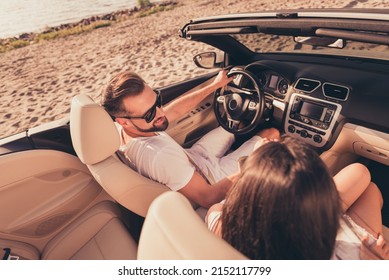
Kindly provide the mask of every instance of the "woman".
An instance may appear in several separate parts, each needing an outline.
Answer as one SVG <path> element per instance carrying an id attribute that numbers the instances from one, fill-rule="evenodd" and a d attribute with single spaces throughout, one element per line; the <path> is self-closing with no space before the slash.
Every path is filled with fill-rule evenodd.
<path id="1" fill-rule="evenodd" d="M 370 173 L 362 164 L 352 164 L 341 171 L 332 179 L 325 165 L 315 151 L 293 138 L 284 138 L 280 141 L 266 143 L 249 156 L 243 165 L 241 175 L 228 195 L 225 202 L 213 206 L 209 209 L 206 219 L 210 229 L 248 257 L 254 259 L 296 259 L 365 258 L 389 258 L 388 249 L 381 235 L 382 229 L 381 215 L 382 197 L 376 185 L 370 182 Z M 356 245 L 348 241 L 349 229 L 362 240 Z M 375 247 L 370 249 L 360 245 L 364 245 Z M 357 247 L 357 256 L 352 248 Z M 343 237 L 336 242 L 337 235 Z"/>

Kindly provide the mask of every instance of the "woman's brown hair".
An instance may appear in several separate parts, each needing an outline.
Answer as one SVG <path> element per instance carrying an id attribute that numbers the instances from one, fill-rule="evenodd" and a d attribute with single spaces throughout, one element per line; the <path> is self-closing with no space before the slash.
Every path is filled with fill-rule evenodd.
<path id="1" fill-rule="evenodd" d="M 265 144 L 248 157 L 243 166 L 242 175 L 232 189 L 227 198 L 222 211 L 222 237 L 234 247 L 251 259 L 329 259 L 333 251 L 341 213 L 340 199 L 334 182 L 323 162 L 314 150 L 307 145 L 292 138 L 287 137 L 278 142 L 270 142 Z"/>

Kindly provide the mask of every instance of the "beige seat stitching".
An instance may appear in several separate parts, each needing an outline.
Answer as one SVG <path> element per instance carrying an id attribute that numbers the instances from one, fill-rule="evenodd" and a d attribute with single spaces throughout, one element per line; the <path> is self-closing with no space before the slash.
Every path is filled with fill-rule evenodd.
<path id="1" fill-rule="evenodd" d="M 101 254 L 101 256 L 105 259 L 106 259 L 101 248 L 98 243 L 96 239 L 96 235 L 102 230 L 100 229 L 101 230 L 97 232 L 92 238 L 93 239 L 88 240 L 84 245 L 71 256 L 70 259 L 74 259 L 72 258 L 83 249 L 89 242 L 89 241 L 93 241 L 96 245 L 96 246 Z M 111 218 L 103 227 L 107 224 L 112 220 L 115 218 Z"/>
<path id="2" fill-rule="evenodd" d="M 100 211 L 92 215 L 91 216 L 91 217 L 95 216 L 101 213 L 107 213 L 112 214 L 112 212 L 105 209 L 100 209 L 102 210 L 98 210 Z M 51 247 L 49 251 L 47 251 L 45 255 L 47 256 L 48 255 L 55 249 L 55 245 L 54 247 Z M 75 228 L 70 230 L 69 233 L 69 234 L 73 232 L 78 228 L 76 227 Z M 78 252 L 82 249 L 79 249 L 76 253 L 72 255 L 72 257 Z M 109 222 L 115 217 L 111 217 L 111 219 L 107 221 Z M 78 222 L 78 226 L 82 224 L 82 222 Z M 80 248 L 82 248 L 88 243 L 86 243 Z M 84 215 L 86 213 L 85 211 Z"/>
<path id="3" fill-rule="evenodd" d="M 99 245 L 99 244 L 96 237 L 97 235 L 101 230 L 93 237 L 93 240 L 96 244 L 96 246 L 100 253 L 102 257 L 102 259 L 104 259 L 105 261 L 106 258 L 100 246 Z M 112 220 L 113 219 L 111 219 L 107 224 Z"/>

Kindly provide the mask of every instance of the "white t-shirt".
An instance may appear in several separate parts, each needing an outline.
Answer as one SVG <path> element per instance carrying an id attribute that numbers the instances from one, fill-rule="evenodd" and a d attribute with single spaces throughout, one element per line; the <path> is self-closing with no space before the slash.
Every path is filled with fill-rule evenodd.
<path id="1" fill-rule="evenodd" d="M 186 185 L 193 176 L 195 170 L 204 175 L 212 184 L 238 171 L 238 159 L 243 156 L 248 156 L 256 147 L 258 142 L 261 138 L 258 136 L 254 136 L 234 151 L 225 155 L 230 148 L 234 141 L 234 135 L 226 131 L 222 127 L 217 127 L 206 134 L 189 149 L 184 149 L 172 138 L 165 132 L 158 132 L 155 136 L 147 137 L 140 137 L 132 138 L 128 143 L 124 144 L 120 147 L 121 158 L 126 161 L 129 166 L 142 175 L 167 186 L 173 191 L 177 191 Z M 117 124 L 120 135 L 122 135 L 122 127 Z"/>
<path id="2" fill-rule="evenodd" d="M 165 132 L 158 132 L 155 136 L 149 137 L 144 137 L 132 138 L 127 144 L 120 146 L 120 151 L 125 157 L 129 166 L 144 176 L 167 186 L 173 191 L 177 191 L 186 185 L 194 175 L 195 168 L 188 158 L 182 147 L 176 142 Z"/>

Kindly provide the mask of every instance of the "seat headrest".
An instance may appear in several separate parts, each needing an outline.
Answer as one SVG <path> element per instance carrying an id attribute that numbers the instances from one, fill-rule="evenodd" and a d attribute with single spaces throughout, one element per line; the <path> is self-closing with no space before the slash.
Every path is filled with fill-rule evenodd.
<path id="1" fill-rule="evenodd" d="M 178 260 L 182 259 L 191 260 L 224 260 L 229 259 L 234 260 L 248 258 L 238 251 L 225 241 L 209 231 L 203 220 L 197 215 L 189 201 L 185 196 L 178 192 L 168 191 L 155 198 L 151 204 L 142 228 L 138 246 L 138 259 L 143 260 Z"/>
<path id="2" fill-rule="evenodd" d="M 119 133 L 112 119 L 104 109 L 104 108 L 97 104 L 88 95 L 80 94 L 72 98 L 72 101 L 70 115 L 70 130 L 73 146 L 79 158 L 84 164 L 91 165 L 102 161 L 115 153 L 120 148 L 120 138 Z"/>

